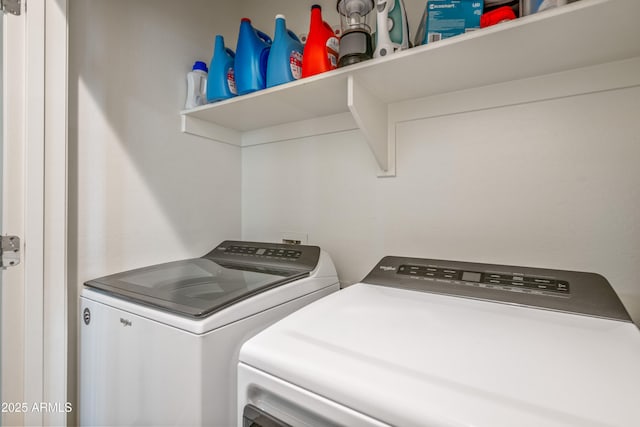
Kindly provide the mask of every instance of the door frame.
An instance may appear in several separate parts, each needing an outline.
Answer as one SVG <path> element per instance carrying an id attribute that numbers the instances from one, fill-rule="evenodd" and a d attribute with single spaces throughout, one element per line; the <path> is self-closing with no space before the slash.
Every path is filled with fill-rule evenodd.
<path id="1" fill-rule="evenodd" d="M 24 122 L 24 113 L 25 99 L 24 95 L 25 77 L 24 69 L 25 59 L 25 24 L 24 19 L 7 15 L 3 20 L 3 106 L 3 174 L 2 233 L 24 236 L 24 152 L 25 129 Z M 23 262 L 2 272 L 3 277 L 2 325 L 2 402 L 22 402 L 24 396 L 24 340 L 25 335 L 24 322 L 24 277 L 25 273 L 24 250 L 24 239 L 21 239 L 21 249 Z M 22 424 L 24 419 L 22 413 L 0 413 L 2 425 Z"/>
<path id="2" fill-rule="evenodd" d="M 74 403 L 75 397 L 69 395 L 69 376 L 75 381 L 75 368 L 68 369 L 70 311 L 75 314 L 75 302 L 67 299 L 67 186 L 68 22 L 68 0 L 47 0 L 29 3 L 28 12 L 23 1 L 21 16 L 7 19 L 22 19 L 23 29 L 11 34 L 22 47 L 7 53 L 22 66 L 22 76 L 6 76 L 21 86 L 21 93 L 6 100 L 5 105 L 17 115 L 22 134 L 3 143 L 20 145 L 22 168 L 21 175 L 11 178 L 24 184 L 22 195 L 8 195 L 4 202 L 21 204 L 22 216 L 6 223 L 3 232 L 20 235 L 22 239 L 22 262 L 16 271 L 5 274 L 5 278 L 11 275 L 19 282 L 24 281 L 23 291 L 24 295 L 22 325 L 23 347 L 21 352 L 23 379 L 22 401 L 30 405 L 43 403 L 48 404 L 45 410 L 24 412 L 24 425 L 64 425 L 74 420 L 73 413 L 67 414 L 68 402 Z"/>
<path id="3" fill-rule="evenodd" d="M 44 285 L 43 308 L 43 401 L 57 404 L 61 410 L 43 413 L 43 425 L 75 425 L 75 415 L 64 412 L 69 409 L 68 403 L 72 404 L 71 408 L 75 413 L 75 366 L 69 366 L 69 353 L 74 351 L 76 328 L 74 321 L 77 303 L 74 292 L 68 293 L 69 284 L 67 278 L 67 261 L 68 147 L 68 0 L 47 0 L 39 5 L 43 9 L 45 30 L 43 50 L 44 58 L 44 113 L 44 184 L 42 196 L 44 206 L 43 217 L 43 281 Z M 33 9 L 33 2 L 29 2 L 29 10 Z"/>

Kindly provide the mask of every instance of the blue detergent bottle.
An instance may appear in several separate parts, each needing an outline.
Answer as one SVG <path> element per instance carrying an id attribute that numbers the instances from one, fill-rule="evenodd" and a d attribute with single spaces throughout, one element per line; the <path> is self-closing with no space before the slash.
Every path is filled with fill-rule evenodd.
<path id="1" fill-rule="evenodd" d="M 230 98 L 236 96 L 237 92 L 234 73 L 234 63 L 235 53 L 230 49 L 225 47 L 224 42 L 224 37 L 216 34 L 214 46 L 214 51 L 210 62 L 206 96 L 208 102 L 214 102 Z"/>
<path id="2" fill-rule="evenodd" d="M 284 15 L 278 14 L 275 19 L 275 31 L 273 44 L 270 50 L 267 66 L 266 83 L 267 88 L 293 81 L 301 78 L 302 72 L 303 45 L 295 34 L 286 28 L 286 20 Z"/>
<path id="3" fill-rule="evenodd" d="M 235 72 L 236 84 L 238 95 L 242 95 L 262 89 L 266 88 L 266 75 L 269 52 L 272 42 L 271 38 L 266 34 L 254 28 L 251 24 L 251 20 L 247 18 L 243 18 L 241 22 L 235 58 Z"/>

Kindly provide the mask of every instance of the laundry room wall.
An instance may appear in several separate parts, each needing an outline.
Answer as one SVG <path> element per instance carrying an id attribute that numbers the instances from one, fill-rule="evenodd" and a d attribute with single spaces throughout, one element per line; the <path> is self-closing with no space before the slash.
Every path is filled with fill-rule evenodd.
<path id="1" fill-rule="evenodd" d="M 397 123 L 397 177 L 377 178 L 376 162 L 359 130 L 243 148 L 242 169 L 242 227 L 244 239 L 280 241 L 284 232 L 308 234 L 308 242 L 325 248 L 334 259 L 342 285 L 360 281 L 385 254 L 599 272 L 608 278 L 639 325 L 640 321 L 640 177 L 640 82 L 637 77 L 638 58 L 634 61 L 498 85 L 407 102 L 391 108 L 411 118 Z M 582 83 L 587 88 L 603 81 L 604 87 L 573 91 L 565 89 Z M 629 77 L 633 83 L 610 84 L 615 75 Z"/>
<path id="2" fill-rule="evenodd" d="M 85 280 L 146 265 L 202 255 L 224 239 L 240 237 L 240 149 L 182 133 L 179 111 L 184 108 L 187 74 L 196 59 L 210 61 L 215 29 L 235 34 L 240 14 L 235 2 L 212 2 L 208 0 L 191 0 L 187 3 L 170 0 L 74 0 L 69 2 L 69 88 L 69 277 L 70 325 L 76 325 L 77 292 Z M 69 372 L 76 372 L 73 333 L 70 337 Z M 74 378 L 69 378 L 70 394 L 72 401 Z"/>
<path id="3" fill-rule="evenodd" d="M 206 0 L 191 0 L 186 4 L 169 0 L 105 1 L 76 1 L 70 3 L 70 191 L 72 238 L 77 266 L 77 281 L 140 266 L 187 256 L 200 256 L 222 239 L 240 237 L 240 151 L 237 147 L 216 143 L 182 133 L 179 111 L 184 108 L 187 74 L 196 59 L 210 62 L 215 28 L 234 34 L 239 11 L 233 2 L 214 3 Z"/>
<path id="4" fill-rule="evenodd" d="M 273 37 L 275 26 L 275 18 L 276 14 L 284 14 L 286 19 L 287 28 L 298 35 L 306 34 L 309 30 L 310 12 L 311 5 L 317 4 L 322 7 L 322 13 L 324 20 L 333 26 L 339 26 L 339 22 L 335 0 L 298 0 L 294 2 L 287 0 L 244 0 L 240 4 L 242 16 L 250 18 L 254 26 L 269 35 Z M 237 28 L 233 31 L 237 32 Z"/>

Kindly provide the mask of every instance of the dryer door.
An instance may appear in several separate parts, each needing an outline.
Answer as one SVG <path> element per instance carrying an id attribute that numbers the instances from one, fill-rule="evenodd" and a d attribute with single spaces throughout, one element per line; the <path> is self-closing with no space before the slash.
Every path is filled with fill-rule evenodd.
<path id="1" fill-rule="evenodd" d="M 243 413 L 243 427 L 291 427 L 290 425 L 282 421 L 262 410 L 253 405 L 250 404 L 245 406 Z"/>
<path id="2" fill-rule="evenodd" d="M 390 425 L 347 407 L 337 402 L 336 396 L 326 398 L 317 394 L 312 390 L 305 389 L 274 376 L 269 373 L 240 362 L 238 366 L 238 403 L 237 410 L 238 417 L 243 419 L 243 427 L 273 427 L 296 426 L 301 425 L 323 427 L 390 427 Z"/>

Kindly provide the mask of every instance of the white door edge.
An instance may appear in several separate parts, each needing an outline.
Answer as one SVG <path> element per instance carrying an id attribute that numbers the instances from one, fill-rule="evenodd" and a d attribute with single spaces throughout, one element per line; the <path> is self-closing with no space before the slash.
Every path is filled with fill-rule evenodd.
<path id="1" fill-rule="evenodd" d="M 24 316 L 25 337 L 24 342 L 24 400 L 31 407 L 25 413 L 25 425 L 43 425 L 43 413 L 35 410 L 32 406 L 43 402 L 44 376 L 43 320 L 44 306 L 44 175 L 44 125 L 45 113 L 44 109 L 45 25 L 45 2 L 29 2 L 28 12 L 24 14 L 26 27 L 25 38 L 25 164 L 24 172 L 25 184 L 24 260 L 25 271 L 24 288 L 25 307 Z"/>

